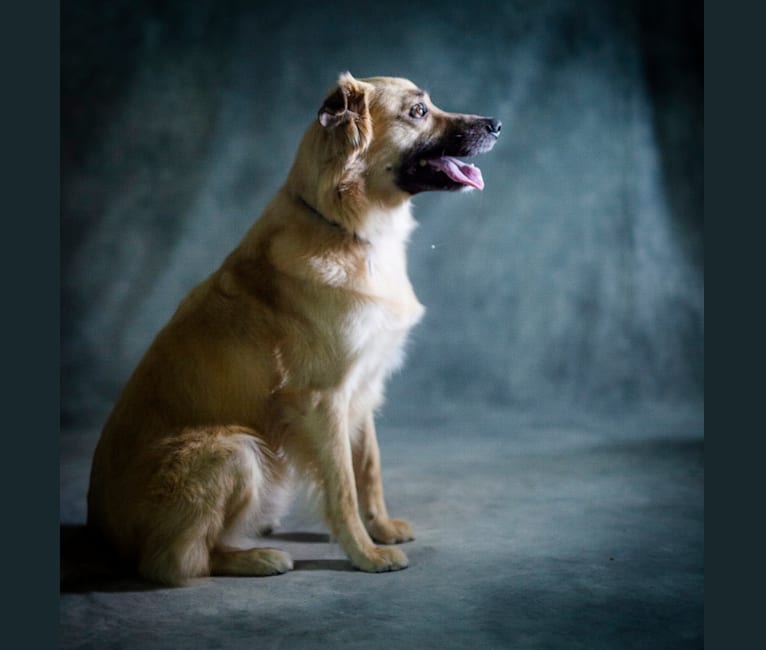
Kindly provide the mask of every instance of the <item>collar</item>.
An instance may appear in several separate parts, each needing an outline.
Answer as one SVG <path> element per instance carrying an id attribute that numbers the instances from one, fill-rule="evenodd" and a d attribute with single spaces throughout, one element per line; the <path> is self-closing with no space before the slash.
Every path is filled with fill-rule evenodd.
<path id="1" fill-rule="evenodd" d="M 330 226 L 337 229 L 342 229 L 342 226 L 336 222 L 331 220 L 327 218 L 312 205 L 307 201 L 300 195 L 297 195 L 298 200 L 316 217 Z"/>
<path id="2" fill-rule="evenodd" d="M 297 197 L 301 204 L 311 212 L 317 218 L 329 226 L 342 232 L 342 233 L 351 235 L 355 241 L 360 242 L 367 243 L 366 240 L 358 236 L 357 233 L 348 231 L 340 224 L 326 217 L 318 210 L 301 196 L 298 193 Z"/>

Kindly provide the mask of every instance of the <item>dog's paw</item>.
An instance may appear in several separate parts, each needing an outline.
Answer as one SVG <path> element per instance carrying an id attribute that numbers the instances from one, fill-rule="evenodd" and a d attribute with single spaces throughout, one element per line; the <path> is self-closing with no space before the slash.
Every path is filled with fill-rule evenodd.
<path id="1" fill-rule="evenodd" d="M 257 574 L 263 576 L 283 574 L 294 569 L 292 557 L 287 553 L 277 549 L 262 549 L 262 553 L 259 564 L 260 566 L 260 572 Z"/>
<path id="2" fill-rule="evenodd" d="M 285 573 L 293 569 L 293 561 L 289 554 L 278 549 L 270 548 L 255 548 L 246 550 L 216 551 L 211 554 L 211 574 L 222 576 L 271 576 Z"/>
<path id="3" fill-rule="evenodd" d="M 408 560 L 405 554 L 397 548 L 391 547 L 375 547 L 369 554 L 359 559 L 352 560 L 353 565 L 358 569 L 367 572 L 384 572 L 400 570 L 408 567 Z"/>
<path id="4" fill-rule="evenodd" d="M 377 519 L 371 521 L 367 524 L 368 531 L 373 540 L 382 544 L 395 544 L 410 541 L 414 539 L 413 529 L 410 523 L 404 520 L 388 518 L 383 520 Z"/>

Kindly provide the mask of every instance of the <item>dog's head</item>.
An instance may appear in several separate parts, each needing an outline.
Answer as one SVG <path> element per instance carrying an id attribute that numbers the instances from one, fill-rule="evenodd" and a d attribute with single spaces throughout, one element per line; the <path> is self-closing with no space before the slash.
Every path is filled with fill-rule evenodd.
<path id="1" fill-rule="evenodd" d="M 432 102 L 428 94 L 406 79 L 381 77 L 363 80 L 373 87 L 369 104 L 372 121 L 373 135 L 367 158 L 368 166 L 375 176 L 381 176 L 410 196 L 425 191 L 483 190 L 484 182 L 479 167 L 458 159 L 474 156 L 491 150 L 498 138 L 501 130 L 501 122 L 493 118 L 442 111 Z"/>
<path id="2" fill-rule="evenodd" d="M 497 141 L 501 128 L 500 121 L 489 117 L 445 112 L 434 105 L 428 94 L 406 79 L 389 77 L 356 78 L 345 72 L 321 105 L 316 121 L 309 129 L 303 146 L 311 149 L 299 154 L 294 175 L 313 188 L 303 191 L 316 195 L 315 205 L 331 219 L 341 221 L 354 203 L 353 213 L 362 213 L 364 204 L 393 205 L 406 201 L 413 195 L 425 191 L 483 189 L 484 182 L 479 168 L 461 159 L 489 151 Z"/>

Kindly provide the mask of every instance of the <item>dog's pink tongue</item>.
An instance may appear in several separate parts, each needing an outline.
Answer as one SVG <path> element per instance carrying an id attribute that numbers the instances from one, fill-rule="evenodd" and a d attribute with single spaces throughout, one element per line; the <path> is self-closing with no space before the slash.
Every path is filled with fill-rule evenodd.
<path id="1" fill-rule="evenodd" d="M 428 160 L 428 162 L 431 166 L 447 175 L 451 179 L 456 182 L 470 186 L 480 190 L 484 189 L 484 183 L 480 169 L 474 165 L 462 162 L 455 158 L 445 156 L 440 158 Z"/>

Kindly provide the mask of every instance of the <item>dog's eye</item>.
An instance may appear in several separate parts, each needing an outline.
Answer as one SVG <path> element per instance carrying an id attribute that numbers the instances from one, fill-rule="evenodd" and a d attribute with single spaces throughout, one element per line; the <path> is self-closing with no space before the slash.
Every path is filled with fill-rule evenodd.
<path id="1" fill-rule="evenodd" d="M 410 115 L 414 118 L 418 118 L 418 119 L 423 117 L 427 114 L 428 110 L 424 103 L 421 102 L 414 105 L 410 110 Z"/>

